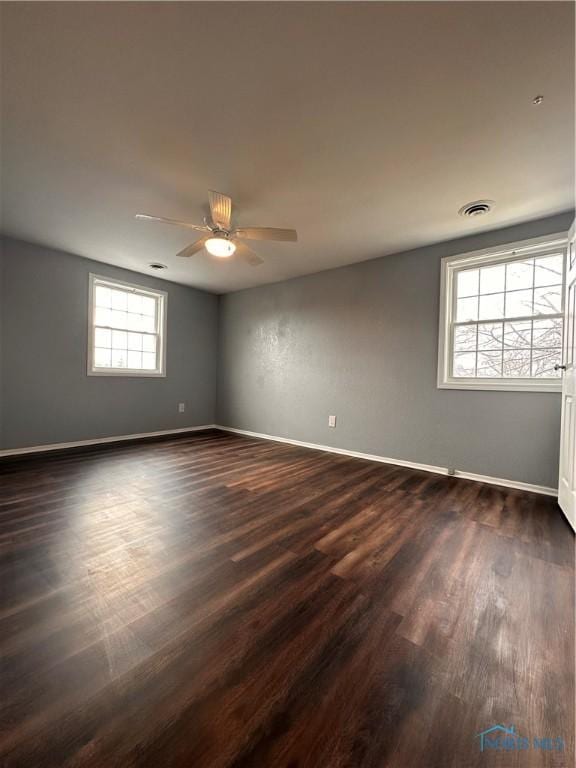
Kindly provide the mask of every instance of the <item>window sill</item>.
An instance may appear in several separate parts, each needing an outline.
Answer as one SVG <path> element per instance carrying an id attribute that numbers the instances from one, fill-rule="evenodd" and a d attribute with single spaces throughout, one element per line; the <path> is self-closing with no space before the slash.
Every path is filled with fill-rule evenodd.
<path id="1" fill-rule="evenodd" d="M 150 371 L 145 371 L 114 369 L 110 369 L 108 370 L 88 370 L 86 375 L 91 376 L 119 377 L 150 378 L 157 378 L 166 377 L 166 372 Z"/>
<path id="2" fill-rule="evenodd" d="M 561 393 L 562 389 L 562 380 L 546 382 L 522 380 L 516 381 L 506 380 L 508 381 L 470 379 L 466 380 L 458 379 L 449 379 L 447 380 L 438 382 L 437 387 L 441 389 L 471 390 L 490 391 L 527 392 L 538 392 Z"/>

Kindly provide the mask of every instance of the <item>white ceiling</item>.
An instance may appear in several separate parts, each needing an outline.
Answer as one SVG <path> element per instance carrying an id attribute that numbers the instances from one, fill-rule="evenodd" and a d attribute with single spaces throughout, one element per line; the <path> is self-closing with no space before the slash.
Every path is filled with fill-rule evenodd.
<path id="1" fill-rule="evenodd" d="M 222 292 L 284 279 L 566 210 L 574 206 L 574 6 L 571 2 L 281 3 L 21 3 L 2 3 L 2 232 L 143 272 L 153 260 L 167 264 L 166 279 Z M 201 222 L 209 187 L 232 195 L 240 224 L 298 228 L 299 243 L 254 243 L 267 262 L 259 268 L 200 255 L 186 261 L 173 255 L 193 239 L 187 231 L 133 220 L 137 211 Z M 461 204 L 480 198 L 495 199 L 496 211 L 482 219 L 466 220 L 456 215 Z M 546 97 L 540 107 L 531 104 L 536 94 Z"/>

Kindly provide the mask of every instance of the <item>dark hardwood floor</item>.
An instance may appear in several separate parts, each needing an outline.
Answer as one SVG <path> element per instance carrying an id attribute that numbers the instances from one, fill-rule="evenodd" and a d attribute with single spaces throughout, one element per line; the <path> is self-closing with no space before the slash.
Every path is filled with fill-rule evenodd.
<path id="1" fill-rule="evenodd" d="M 478 768 L 482 766 L 570 768 L 574 765 L 574 536 L 551 498 L 212 431 L 167 441 L 107 447 L 74 454 L 52 455 L 0 464 L 0 765 L 9 767 L 182 768 Z M 528 749 L 481 752 L 477 734 L 495 724 L 515 727 L 515 734 L 528 739 Z"/>

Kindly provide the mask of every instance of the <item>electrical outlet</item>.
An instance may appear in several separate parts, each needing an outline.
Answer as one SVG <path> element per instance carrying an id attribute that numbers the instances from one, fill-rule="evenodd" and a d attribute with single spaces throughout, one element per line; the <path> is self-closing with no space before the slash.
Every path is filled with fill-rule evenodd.
<path id="1" fill-rule="evenodd" d="M 184 413 L 185 411 L 185 404 L 186 403 L 182 402 L 178 404 L 178 412 L 180 413 Z"/>
<path id="2" fill-rule="evenodd" d="M 336 415 L 329 415 L 328 420 L 328 426 L 331 428 L 335 428 L 336 426 Z"/>

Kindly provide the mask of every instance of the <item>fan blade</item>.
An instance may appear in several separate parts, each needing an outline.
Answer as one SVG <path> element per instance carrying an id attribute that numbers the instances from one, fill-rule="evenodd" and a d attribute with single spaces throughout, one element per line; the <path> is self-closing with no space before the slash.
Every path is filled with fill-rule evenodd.
<path id="1" fill-rule="evenodd" d="M 293 242 L 297 241 L 297 234 L 296 230 L 290 229 L 283 229 L 263 227 L 243 227 L 234 231 L 234 236 L 244 239 L 278 241 L 289 241 Z"/>
<path id="2" fill-rule="evenodd" d="M 231 220 L 232 202 L 230 197 L 221 193 L 213 191 L 209 191 L 209 202 L 212 220 L 216 225 L 225 230 L 230 230 L 231 224 Z"/>
<path id="3" fill-rule="evenodd" d="M 258 266 L 264 263 L 264 259 L 243 243 L 235 242 L 236 248 L 236 253 L 246 262 L 252 266 Z"/>
<path id="4" fill-rule="evenodd" d="M 204 225 L 197 225 L 174 219 L 154 216 L 146 214 L 138 213 L 134 217 L 140 220 L 153 221 L 173 225 L 184 227 L 196 231 L 210 231 L 209 228 Z"/>
<path id="5" fill-rule="evenodd" d="M 194 243 L 188 246 L 178 253 L 177 252 L 177 256 L 182 257 L 189 257 L 195 254 L 204 248 L 205 243 L 208 238 L 204 236 Z"/>

